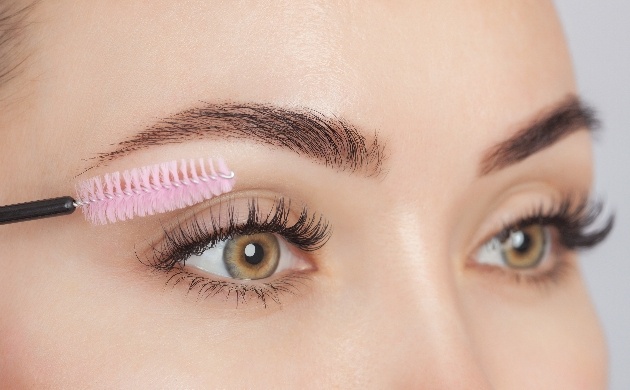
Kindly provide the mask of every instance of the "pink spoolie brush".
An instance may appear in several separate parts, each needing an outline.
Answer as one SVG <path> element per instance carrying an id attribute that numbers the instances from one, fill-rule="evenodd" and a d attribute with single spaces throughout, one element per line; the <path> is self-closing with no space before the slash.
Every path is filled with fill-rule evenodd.
<path id="1" fill-rule="evenodd" d="M 95 224 L 104 224 L 181 209 L 231 191 L 235 183 L 235 176 L 223 159 L 201 159 L 195 160 L 184 160 L 152 165 L 92 178 L 78 184 L 76 200 L 70 197 L 64 197 L 0 207 L 0 224 L 17 222 L 72 213 L 77 208 L 81 208 L 87 220 Z"/>

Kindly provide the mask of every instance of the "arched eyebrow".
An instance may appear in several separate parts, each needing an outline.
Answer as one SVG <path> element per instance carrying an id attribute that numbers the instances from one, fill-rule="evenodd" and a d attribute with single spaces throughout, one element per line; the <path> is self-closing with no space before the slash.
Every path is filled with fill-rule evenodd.
<path id="1" fill-rule="evenodd" d="M 579 130 L 585 130 L 593 132 L 599 125 L 594 109 L 586 105 L 576 96 L 570 96 L 550 110 L 546 110 L 543 114 L 539 115 L 526 126 L 511 137 L 490 148 L 483 156 L 480 165 L 479 175 L 483 176 L 515 164 L 538 152 L 551 146 L 567 136 Z"/>
<path id="2" fill-rule="evenodd" d="M 95 158 L 97 166 L 137 151 L 160 145 L 175 144 L 196 140 L 209 140 L 213 139 L 246 141 L 255 142 L 273 148 L 287 150 L 339 171 L 356 172 L 369 177 L 379 176 L 382 172 L 384 157 L 384 148 L 377 136 L 376 132 L 370 137 L 344 119 L 332 116 L 328 116 L 307 108 L 290 109 L 266 104 L 238 104 L 234 103 L 214 104 L 207 104 L 183 111 L 162 119 L 147 128 L 116 144 L 113 151 L 98 154 Z"/>

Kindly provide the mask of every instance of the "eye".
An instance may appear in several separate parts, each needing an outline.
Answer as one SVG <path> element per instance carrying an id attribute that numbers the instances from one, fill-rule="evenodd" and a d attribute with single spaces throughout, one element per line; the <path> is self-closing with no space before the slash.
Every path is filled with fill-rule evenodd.
<path id="1" fill-rule="evenodd" d="M 297 212 L 291 210 L 291 201 L 281 197 L 272 200 L 265 198 L 234 198 L 230 197 L 185 219 L 163 227 L 163 232 L 141 252 L 135 252 L 140 263 L 167 274 L 166 284 L 174 287 L 187 283 L 186 294 L 196 291 L 196 296 L 203 298 L 222 296 L 224 302 L 234 301 L 237 307 L 252 300 L 258 300 L 265 308 L 270 301 L 281 305 L 281 295 L 295 296 L 308 281 L 312 272 L 316 271 L 316 252 L 325 245 L 331 234 L 331 227 L 321 214 L 312 212 L 303 204 Z"/>
<path id="2" fill-rule="evenodd" d="M 277 273 L 287 270 L 297 271 L 306 270 L 312 267 L 307 261 L 295 255 L 284 239 L 272 233 L 255 233 L 257 234 L 239 235 L 218 242 L 212 247 L 205 249 L 202 253 L 191 255 L 185 262 L 185 267 L 193 267 L 206 272 L 227 278 L 246 280 L 266 279 Z"/>
<path id="3" fill-rule="evenodd" d="M 540 267 L 545 261 L 549 255 L 551 243 L 551 236 L 550 227 L 539 224 L 535 224 L 524 227 L 506 230 L 491 239 L 482 246 L 478 251 L 475 257 L 475 261 L 479 264 L 507 268 L 515 270 L 533 270 Z"/>
<path id="4" fill-rule="evenodd" d="M 612 229 L 614 222 L 614 216 L 610 216 L 602 223 L 598 220 L 603 208 L 602 202 L 589 200 L 585 194 L 569 194 L 553 204 L 542 204 L 525 213 L 512 223 L 503 223 L 504 228 L 500 232 L 480 246 L 466 261 L 467 268 L 498 273 L 508 276 L 508 280 L 543 285 L 549 282 L 557 283 L 571 275 L 575 264 L 575 257 L 571 255 L 574 251 L 593 247 L 605 239 Z"/>

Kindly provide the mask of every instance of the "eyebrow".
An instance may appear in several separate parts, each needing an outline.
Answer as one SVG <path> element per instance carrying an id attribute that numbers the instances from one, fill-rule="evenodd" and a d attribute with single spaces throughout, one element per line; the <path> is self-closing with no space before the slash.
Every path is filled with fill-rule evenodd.
<path id="1" fill-rule="evenodd" d="M 251 141 L 273 148 L 287 150 L 339 171 L 357 172 L 368 177 L 381 175 L 384 156 L 384 146 L 380 143 L 376 132 L 369 139 L 357 128 L 344 119 L 324 114 L 314 110 L 305 108 L 290 109 L 266 104 L 238 104 L 234 103 L 214 104 L 203 103 L 203 106 L 186 110 L 162 119 L 131 137 L 113 145 L 115 150 L 95 156 L 96 166 L 127 155 L 136 151 L 160 145 L 177 144 L 189 141 L 212 139 Z"/>
<path id="2" fill-rule="evenodd" d="M 527 125 L 507 140 L 503 141 L 491 148 L 485 153 L 480 165 L 480 177 L 515 164 L 540 151 L 551 146 L 572 133 L 585 129 L 592 132 L 600 126 L 594 109 L 586 105 L 576 96 L 570 96 L 551 109 L 539 115 Z"/>

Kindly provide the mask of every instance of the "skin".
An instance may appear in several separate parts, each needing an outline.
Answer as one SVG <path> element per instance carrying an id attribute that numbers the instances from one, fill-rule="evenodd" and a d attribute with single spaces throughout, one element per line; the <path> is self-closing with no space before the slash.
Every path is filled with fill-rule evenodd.
<path id="1" fill-rule="evenodd" d="M 167 276 L 141 265 L 133 254 L 181 211 L 107 226 L 91 226 L 79 215 L 0 227 L 2 267 L 0 277 L 0 382 L 11 388 L 352 388 L 596 389 L 606 386 L 606 354 L 603 338 L 574 258 L 568 253 L 572 267 L 560 280 L 540 285 L 520 284 L 502 274 L 466 267 L 467 261 L 498 228 L 505 215 L 522 214 L 567 192 L 587 192 L 591 185 L 591 139 L 583 130 L 515 165 L 479 179 L 477 166 L 486 149 L 510 136 L 523 124 L 576 91 L 565 41 L 550 1 L 449 1 L 342 3 L 295 1 L 265 5 L 258 2 L 191 2 L 176 5 L 172 2 L 44 1 L 36 7 L 29 31 L 27 68 L 2 91 L 0 182 L 11 185 L 0 194 L 2 204 L 71 194 L 89 159 L 162 117 L 204 102 L 248 102 L 304 107 L 344 118 L 386 140 L 386 175 L 376 180 L 334 171 L 289 153 L 250 143 L 201 141 L 159 147 L 130 155 L 89 173 L 99 174 L 185 157 L 224 155 L 239 176 L 238 189 L 267 197 L 281 194 L 323 214 L 335 230 L 323 249 L 303 256 L 313 270 L 299 292 L 265 308 L 253 301 L 239 307 L 221 297 L 199 300 L 183 286 L 166 287 Z"/>

